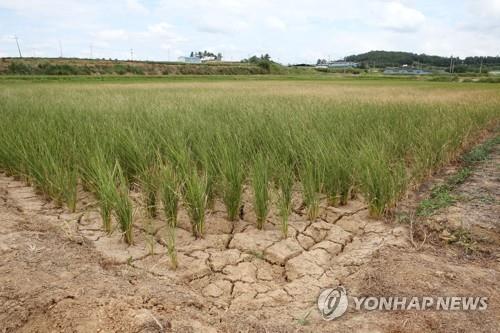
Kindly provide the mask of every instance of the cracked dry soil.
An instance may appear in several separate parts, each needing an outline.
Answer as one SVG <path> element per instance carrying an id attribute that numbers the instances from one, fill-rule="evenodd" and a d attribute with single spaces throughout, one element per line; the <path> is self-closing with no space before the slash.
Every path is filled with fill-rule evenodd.
<path id="1" fill-rule="evenodd" d="M 297 208 L 290 218 L 288 238 L 284 239 L 277 223 L 276 212 L 272 211 L 264 230 L 256 230 L 249 192 L 245 192 L 245 217 L 237 222 L 227 222 L 221 203 L 216 203 L 206 222 L 206 237 L 196 240 L 192 237 L 186 213 L 181 210 L 176 234 L 179 268 L 172 270 L 164 245 L 165 229 L 162 220 L 148 220 L 136 213 L 135 244 L 127 248 L 116 230 L 110 237 L 101 232 L 101 220 L 91 195 L 80 192 L 77 213 L 71 213 L 44 200 L 23 182 L 0 175 L 0 332 L 345 332 L 495 331 L 499 323 L 499 256 L 475 258 L 461 256 L 456 248 L 428 243 L 416 250 L 410 243 L 407 226 L 369 219 L 366 207 L 357 200 L 339 208 L 322 205 L 320 218 L 311 223 Z M 343 285 L 354 295 L 419 295 L 476 294 L 490 296 L 489 309 L 484 313 L 388 312 L 357 312 L 350 310 L 338 321 L 324 322 L 316 309 L 316 299 L 321 289 Z M 462 211 L 462 215 L 472 211 L 483 216 L 481 226 L 498 224 L 499 174 L 498 163 L 499 149 L 495 150 L 493 160 L 481 164 L 460 191 L 486 191 L 496 199 Z M 455 207 L 450 207 L 456 218 Z"/>

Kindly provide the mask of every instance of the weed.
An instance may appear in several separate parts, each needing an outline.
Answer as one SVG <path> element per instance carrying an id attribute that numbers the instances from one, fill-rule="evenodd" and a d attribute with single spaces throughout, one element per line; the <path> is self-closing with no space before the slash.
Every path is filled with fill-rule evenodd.
<path id="1" fill-rule="evenodd" d="M 470 175 L 472 174 L 472 170 L 468 167 L 462 167 L 458 172 L 451 176 L 447 179 L 447 183 L 452 186 L 456 186 L 461 184 L 465 182 Z"/>
<path id="2" fill-rule="evenodd" d="M 432 188 L 430 198 L 422 200 L 417 208 L 416 214 L 419 216 L 429 216 L 433 214 L 437 210 L 448 206 L 454 203 L 457 199 L 450 193 L 451 187 L 447 184 L 443 184 Z"/>
<path id="3" fill-rule="evenodd" d="M 310 324 L 310 322 L 309 317 L 312 311 L 313 310 L 310 310 L 307 312 L 301 317 L 297 319 L 296 319 L 299 325 L 306 326 Z"/>
<path id="4" fill-rule="evenodd" d="M 482 161 L 487 159 L 493 148 L 496 144 L 500 143 L 500 136 L 496 136 L 482 144 L 475 147 L 470 151 L 462 156 L 462 161 L 467 164 L 470 164 Z"/>

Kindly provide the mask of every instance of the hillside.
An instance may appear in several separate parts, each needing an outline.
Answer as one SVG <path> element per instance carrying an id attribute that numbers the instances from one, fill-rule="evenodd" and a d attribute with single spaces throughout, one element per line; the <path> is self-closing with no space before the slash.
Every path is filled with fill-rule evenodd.
<path id="1" fill-rule="evenodd" d="M 371 51 L 361 54 L 348 56 L 344 60 L 359 62 L 368 67 L 383 67 L 409 65 L 416 65 L 426 67 L 434 67 L 449 68 L 452 58 L 433 55 L 417 54 L 408 52 L 386 51 Z M 458 73 L 463 72 L 475 72 L 479 71 L 482 61 L 482 70 L 483 72 L 500 68 L 500 57 L 489 57 L 467 57 L 462 59 L 458 57 L 453 58 L 454 64 L 454 72 Z"/>

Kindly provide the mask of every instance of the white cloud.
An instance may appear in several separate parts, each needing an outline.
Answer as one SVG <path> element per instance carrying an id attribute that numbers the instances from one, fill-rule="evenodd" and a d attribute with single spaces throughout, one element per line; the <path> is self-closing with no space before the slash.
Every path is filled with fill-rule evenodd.
<path id="1" fill-rule="evenodd" d="M 469 0 L 469 6 L 470 10 L 483 16 L 488 17 L 493 17 L 500 18 L 500 0 Z"/>
<path id="2" fill-rule="evenodd" d="M 111 29 L 109 30 L 103 30 L 96 33 L 96 37 L 99 39 L 106 41 L 121 41 L 129 39 L 129 35 L 125 30 L 121 29 Z"/>
<path id="3" fill-rule="evenodd" d="M 188 40 L 176 32 L 174 26 L 168 23 L 164 22 L 160 22 L 160 23 L 149 25 L 146 32 L 144 33 L 139 32 L 138 35 L 143 35 L 146 37 L 154 38 L 158 38 L 165 41 L 165 40 L 171 43 L 180 43 Z"/>
<path id="4" fill-rule="evenodd" d="M 150 13 L 148 9 L 139 1 L 141 0 L 127 0 L 127 1 L 126 5 L 128 10 L 141 14 L 146 15 Z"/>
<path id="5" fill-rule="evenodd" d="M 408 7 L 399 2 L 388 2 L 381 5 L 380 12 L 378 15 L 378 25 L 385 29 L 392 30 L 398 32 L 414 32 L 420 29 L 425 22 L 426 18 L 421 12 L 413 8 Z"/>
<path id="6" fill-rule="evenodd" d="M 266 23 L 269 28 L 283 31 L 287 30 L 287 26 L 285 22 L 279 18 L 277 17 L 271 16 L 266 18 Z"/>
<path id="7" fill-rule="evenodd" d="M 228 19 L 224 20 L 212 19 L 204 19 L 196 23 L 196 29 L 200 32 L 216 34 L 230 34 L 240 32 L 250 27 L 246 22 L 239 20 L 234 20 Z"/>

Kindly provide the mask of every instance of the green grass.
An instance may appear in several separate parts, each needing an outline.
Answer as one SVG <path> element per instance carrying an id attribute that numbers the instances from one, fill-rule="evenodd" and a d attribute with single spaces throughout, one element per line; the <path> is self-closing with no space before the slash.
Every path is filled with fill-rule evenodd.
<path id="1" fill-rule="evenodd" d="M 436 210 L 447 207 L 456 202 L 459 198 L 452 194 L 452 191 L 458 186 L 466 181 L 471 176 L 473 167 L 475 163 L 486 160 L 492 151 L 494 146 L 500 143 L 500 136 L 496 136 L 481 144 L 476 146 L 461 156 L 462 165 L 457 172 L 446 178 L 445 183 L 437 185 L 432 188 L 429 198 L 425 199 L 420 202 L 416 212 L 418 216 L 431 216 Z"/>
<path id="2" fill-rule="evenodd" d="M 134 206 L 128 197 L 131 191 L 140 191 L 144 207 L 150 216 L 156 215 L 161 201 L 167 220 L 174 224 L 177 206 L 187 208 L 195 236 L 203 236 L 206 210 L 218 199 L 225 203 L 228 220 L 237 220 L 241 207 L 243 190 L 253 186 L 255 212 L 261 224 L 272 209 L 268 191 L 274 186 L 278 192 L 277 207 L 285 234 L 291 209 L 291 189 L 295 181 L 311 221 L 321 215 L 322 199 L 327 198 L 330 205 L 344 205 L 355 194 L 368 203 L 372 216 L 380 216 L 391 210 L 409 186 L 419 182 L 435 170 L 455 159 L 464 146 L 475 141 L 483 129 L 493 127 L 500 117 L 500 90 L 497 85 L 385 80 L 355 80 L 325 76 L 285 77 L 287 76 L 213 78 L 185 77 L 181 79 L 107 79 L 101 82 L 71 77 L 62 82 L 0 80 L 0 169 L 24 179 L 45 195 L 75 210 L 79 183 L 97 195 L 105 230 L 110 231 L 110 215 L 115 214 L 126 240 L 131 242 Z M 480 160 L 484 154 L 478 150 L 466 158 L 472 161 Z M 173 174 L 165 175 L 164 165 L 169 166 Z"/>
<path id="3" fill-rule="evenodd" d="M 437 210 L 442 208 L 447 207 L 456 202 L 456 198 L 450 193 L 452 188 L 449 185 L 445 184 L 436 187 L 432 189 L 430 197 L 421 201 L 418 207 L 416 212 L 418 216 L 429 216 L 433 214 Z"/>
<path id="4" fill-rule="evenodd" d="M 467 165 L 486 160 L 491 152 L 494 146 L 500 143 L 500 135 L 495 137 L 476 147 L 475 147 L 470 151 L 462 156 L 462 161 Z"/>

